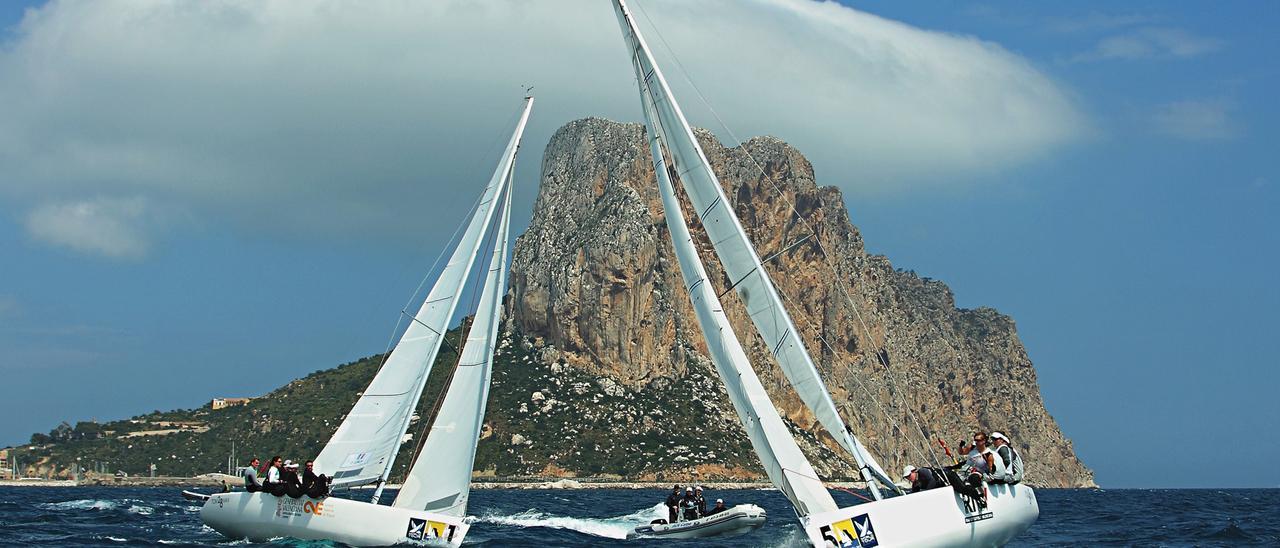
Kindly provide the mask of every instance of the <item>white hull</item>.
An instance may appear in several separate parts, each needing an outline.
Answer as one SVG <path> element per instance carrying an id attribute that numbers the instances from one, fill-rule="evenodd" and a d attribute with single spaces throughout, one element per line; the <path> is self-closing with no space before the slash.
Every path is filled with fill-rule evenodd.
<path id="1" fill-rule="evenodd" d="M 669 524 L 665 523 L 639 526 L 635 530 L 637 535 L 650 537 L 677 538 L 681 539 L 717 536 L 730 536 L 744 534 L 762 526 L 766 519 L 766 511 L 755 505 L 748 504 L 735 506 L 717 514 L 697 519 Z"/>
<path id="2" fill-rule="evenodd" d="M 978 547 L 1003 545 L 1030 527 L 1038 517 L 1039 511 L 1033 488 L 1021 485 L 988 484 L 988 507 L 981 508 L 949 487 L 945 487 L 853 506 L 810 516 L 804 522 L 805 531 L 814 546 L 863 547 L 888 546 Z"/>
<path id="3" fill-rule="evenodd" d="M 460 545 L 470 526 L 460 518 L 333 497 L 323 499 L 279 497 L 266 493 L 233 492 L 212 494 L 201 509 L 201 517 L 205 524 L 229 538 L 259 542 L 278 537 L 288 537 L 312 540 L 330 540 L 356 546 L 385 546 L 400 544 Z"/>

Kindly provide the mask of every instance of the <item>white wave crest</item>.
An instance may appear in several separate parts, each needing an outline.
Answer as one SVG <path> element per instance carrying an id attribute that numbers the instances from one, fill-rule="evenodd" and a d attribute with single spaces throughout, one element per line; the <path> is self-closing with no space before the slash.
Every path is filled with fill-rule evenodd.
<path id="1" fill-rule="evenodd" d="M 117 503 L 112 501 L 84 499 L 53 503 L 42 503 L 37 505 L 37 507 L 50 510 L 107 510 L 114 509 L 118 507 Z"/>
<path id="2" fill-rule="evenodd" d="M 580 518 L 561 516 L 546 513 L 536 509 L 532 509 L 510 515 L 485 515 L 480 517 L 478 521 L 496 524 L 528 528 L 539 527 L 571 530 L 594 536 L 616 539 L 624 539 L 634 532 L 636 525 L 646 524 L 661 517 L 665 517 L 666 509 L 662 502 L 626 515 L 603 518 Z"/>

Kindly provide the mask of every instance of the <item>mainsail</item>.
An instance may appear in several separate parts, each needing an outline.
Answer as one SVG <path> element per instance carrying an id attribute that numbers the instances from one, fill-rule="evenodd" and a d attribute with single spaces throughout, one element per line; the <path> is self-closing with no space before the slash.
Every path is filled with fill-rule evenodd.
<path id="1" fill-rule="evenodd" d="M 733 287 L 747 310 L 758 333 L 770 348 L 785 375 L 801 399 L 835 440 L 853 456 L 862 469 L 890 487 L 894 484 L 845 425 L 775 288 L 733 210 L 693 133 L 624 2 L 617 0 L 615 7 L 629 46 L 643 101 L 646 105 L 646 124 L 650 134 L 660 133 L 676 178 L 685 190 Z M 879 499 L 879 493 L 872 483 L 873 494 Z"/>
<path id="2" fill-rule="evenodd" d="M 527 98 L 518 124 L 465 232 L 420 309 L 409 324 L 397 345 L 315 461 L 316 470 L 332 476 L 334 486 L 385 481 L 422 392 L 465 284 L 496 211 L 497 200 L 507 187 L 517 148 L 532 105 L 532 98 Z"/>
<path id="3" fill-rule="evenodd" d="M 460 517 L 466 512 L 476 448 L 482 426 L 489 390 L 507 269 L 506 256 L 511 205 L 511 192 L 509 188 L 504 199 L 488 270 L 473 323 L 462 349 L 455 373 L 426 440 L 393 505 L 398 507 L 430 511 Z"/>

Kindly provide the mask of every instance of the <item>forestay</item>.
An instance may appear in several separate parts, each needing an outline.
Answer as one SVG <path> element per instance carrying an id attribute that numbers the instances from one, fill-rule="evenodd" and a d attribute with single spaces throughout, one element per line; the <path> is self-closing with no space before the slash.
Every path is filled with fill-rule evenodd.
<path id="1" fill-rule="evenodd" d="M 734 212 L 692 131 L 624 3 L 618 0 L 615 7 L 628 42 L 641 93 L 653 110 L 647 120 L 651 135 L 656 125 L 664 129 L 663 141 L 677 179 L 685 190 L 710 239 L 730 282 L 746 308 L 758 333 L 769 346 L 784 373 L 802 400 L 826 429 L 855 459 L 860 467 L 892 486 L 892 482 L 849 431 L 839 415 L 816 367 L 799 336 L 760 260 Z M 873 492 L 879 499 L 879 494 L 872 485 Z"/>
<path id="2" fill-rule="evenodd" d="M 459 517 L 466 514 L 474 459 L 488 397 L 506 277 L 506 254 L 511 206 L 511 191 L 508 187 L 498 222 L 492 255 L 473 323 L 463 346 L 457 367 L 426 441 L 392 506 L 434 512 Z"/>
<path id="3" fill-rule="evenodd" d="M 408 325 L 399 342 L 316 460 L 316 470 L 333 476 L 333 485 L 369 483 L 375 480 L 385 481 L 436 357 L 464 286 L 495 213 L 498 198 L 507 186 L 515 152 L 532 103 L 531 98 L 526 104 L 517 127 L 461 239 L 420 309 Z"/>

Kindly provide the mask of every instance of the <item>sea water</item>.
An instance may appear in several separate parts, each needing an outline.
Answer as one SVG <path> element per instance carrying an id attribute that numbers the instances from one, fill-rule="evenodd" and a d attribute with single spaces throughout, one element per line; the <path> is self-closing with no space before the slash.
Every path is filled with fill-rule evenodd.
<path id="1" fill-rule="evenodd" d="M 1189 546 L 1280 546 L 1280 489 L 1132 490 L 1042 490 L 1036 490 L 1041 512 L 1038 522 L 1010 546 L 1087 545 Z M 765 547 L 799 545 L 803 540 L 787 501 L 775 489 L 709 491 L 708 500 L 723 498 L 728 506 L 751 502 L 767 509 L 767 525 L 747 535 L 725 539 L 670 540 L 666 539 L 625 539 L 634 527 L 666 515 L 661 502 L 668 492 L 659 490 L 597 489 L 585 490 L 503 490 L 473 490 L 470 507 L 477 519 L 467 537 L 466 545 L 547 547 L 562 546 Z M 232 542 L 200 523 L 198 504 L 182 499 L 178 489 L 83 487 L 0 487 L 0 546 L 23 545 L 108 546 L 139 545 L 211 546 L 248 545 L 245 541 Z M 268 544 L 282 546 L 327 546 L 333 543 L 279 539 Z M 858 502 L 856 496 L 836 491 L 837 501 L 846 506 Z"/>

